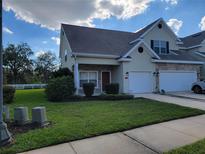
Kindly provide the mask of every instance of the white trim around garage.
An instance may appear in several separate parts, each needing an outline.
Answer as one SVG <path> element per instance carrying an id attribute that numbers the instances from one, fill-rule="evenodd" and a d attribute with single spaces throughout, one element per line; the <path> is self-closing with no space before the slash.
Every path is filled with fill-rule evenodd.
<path id="1" fill-rule="evenodd" d="M 205 62 L 199 61 L 190 61 L 176 60 L 162 60 L 152 59 L 152 62 L 157 63 L 168 63 L 181 64 L 204 64 Z"/>

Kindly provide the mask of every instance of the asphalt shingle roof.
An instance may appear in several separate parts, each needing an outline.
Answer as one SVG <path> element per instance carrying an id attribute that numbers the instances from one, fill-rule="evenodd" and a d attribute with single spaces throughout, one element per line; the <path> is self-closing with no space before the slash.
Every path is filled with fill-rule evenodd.
<path id="1" fill-rule="evenodd" d="M 179 38 L 182 40 L 184 48 L 185 47 L 189 47 L 193 46 L 198 45 L 204 40 L 205 40 L 205 31 L 201 31 L 203 32 L 196 33 L 192 35 L 182 38 Z"/>
<path id="2" fill-rule="evenodd" d="M 113 55 L 122 56 L 128 52 L 136 43 L 137 42 L 130 44 L 130 42 L 137 39 L 155 24 L 159 19 L 157 19 L 157 20 L 135 33 L 133 32 L 126 32 L 113 30 L 109 30 L 94 28 L 70 25 L 66 24 L 62 24 L 62 26 L 69 42 L 71 47 L 72 51 L 78 53 L 89 53 L 102 54 Z"/>

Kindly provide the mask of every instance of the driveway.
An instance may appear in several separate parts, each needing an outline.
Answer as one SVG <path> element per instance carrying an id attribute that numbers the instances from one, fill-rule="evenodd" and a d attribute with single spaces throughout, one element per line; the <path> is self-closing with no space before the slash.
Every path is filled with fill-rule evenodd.
<path id="1" fill-rule="evenodd" d="M 200 140 L 205 137 L 205 115 L 200 115 L 202 116 L 197 116 L 183 119 L 175 120 L 138 128 L 127 131 L 106 135 L 80 140 L 48 147 L 26 152 L 21 154 L 157 154 L 171 150 Z"/>
<path id="2" fill-rule="evenodd" d="M 198 100 L 204 102 L 205 102 L 205 94 L 196 94 L 190 91 L 186 91 L 188 92 L 169 92 L 168 95 L 173 96 L 184 98 L 189 98 L 194 100 Z"/>
<path id="3" fill-rule="evenodd" d="M 193 97 L 191 98 L 192 97 L 185 97 L 173 95 L 165 95 L 150 93 L 146 94 L 135 94 L 135 97 L 143 97 L 149 99 L 155 100 L 167 103 L 171 103 L 183 106 L 195 108 L 203 110 L 205 110 L 205 100 L 203 100 L 204 96 L 203 95 L 199 95 L 200 97 L 197 97 L 198 95 L 194 94 L 192 94 L 188 95 Z M 198 98 L 192 98 L 195 97 L 196 97 Z M 183 94 L 186 95 L 188 94 Z"/>

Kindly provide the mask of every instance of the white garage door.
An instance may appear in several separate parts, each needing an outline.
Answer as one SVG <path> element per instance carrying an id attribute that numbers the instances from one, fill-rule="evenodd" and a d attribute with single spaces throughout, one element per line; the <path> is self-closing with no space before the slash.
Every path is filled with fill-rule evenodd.
<path id="1" fill-rule="evenodd" d="M 141 93 L 152 92 L 153 90 L 153 76 L 151 72 L 129 72 L 129 92 L 132 93 Z"/>
<path id="2" fill-rule="evenodd" d="M 164 89 L 163 90 L 167 91 L 187 91 L 191 90 L 191 86 L 193 82 L 197 81 L 197 73 L 195 72 L 176 71 L 165 72 L 161 71 L 159 77 L 159 82 L 160 90 Z"/>

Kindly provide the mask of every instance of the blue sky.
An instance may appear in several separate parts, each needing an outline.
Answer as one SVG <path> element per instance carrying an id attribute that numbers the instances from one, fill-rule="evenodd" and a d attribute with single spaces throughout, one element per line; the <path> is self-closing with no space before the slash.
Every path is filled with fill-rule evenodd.
<path id="1" fill-rule="evenodd" d="M 59 48 L 59 35 L 60 23 L 64 23 L 95 27 L 100 28 L 118 30 L 134 32 L 152 22 L 158 18 L 162 17 L 178 35 L 181 37 L 195 33 L 205 29 L 205 0 L 121 0 L 118 4 L 116 0 L 76 0 L 78 1 L 70 0 L 68 1 L 46 0 L 35 2 L 31 0 L 23 0 L 16 2 L 11 0 L 3 1 L 4 10 L 3 11 L 3 41 L 4 47 L 9 43 L 17 44 L 21 42 L 27 42 L 35 53 L 37 55 L 46 51 L 51 51 L 58 56 Z"/>

